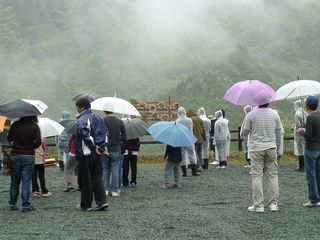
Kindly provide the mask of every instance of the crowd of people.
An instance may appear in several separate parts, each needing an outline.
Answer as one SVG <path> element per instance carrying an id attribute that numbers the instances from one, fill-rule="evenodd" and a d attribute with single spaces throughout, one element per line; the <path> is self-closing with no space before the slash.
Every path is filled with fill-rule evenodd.
<path id="1" fill-rule="evenodd" d="M 58 149 L 58 159 L 60 171 L 64 173 L 66 181 L 66 187 L 61 191 L 68 192 L 79 190 L 81 194 L 80 203 L 76 206 L 79 210 L 88 211 L 100 211 L 108 208 L 107 196 L 120 197 L 122 187 L 137 187 L 137 162 L 140 145 L 139 138 L 127 140 L 124 122 L 109 111 L 105 111 L 105 117 L 102 118 L 91 111 L 90 99 L 86 96 L 76 99 L 75 105 L 78 112 L 76 124 L 76 132 L 71 133 L 65 131 L 55 139 Z M 196 177 L 207 171 L 209 164 L 216 165 L 217 169 L 227 169 L 231 137 L 229 129 L 229 123 L 223 109 L 217 110 L 214 115 L 207 116 L 204 107 L 199 108 L 197 112 L 192 109 L 187 110 L 183 107 L 179 107 L 176 122 L 183 124 L 196 138 L 195 144 L 190 147 L 176 147 L 167 145 L 164 155 L 166 162 L 164 173 L 163 189 L 181 188 L 182 179 L 188 176 L 188 169 L 191 169 L 191 175 Z M 283 153 L 283 138 L 284 132 L 278 112 L 269 107 L 269 102 L 263 101 L 255 107 L 244 106 L 244 117 L 240 134 L 244 143 L 244 153 L 245 165 L 252 177 L 253 204 L 247 210 L 251 212 L 265 212 L 265 207 L 263 188 L 263 176 L 265 176 L 270 199 L 267 204 L 269 211 L 279 211 L 278 161 Z M 3 175 L 11 175 L 9 210 L 19 210 L 17 203 L 21 183 L 22 212 L 32 211 L 34 208 L 30 202 L 30 195 L 49 197 L 53 195 L 46 187 L 44 162 L 45 158 L 46 144 L 45 139 L 41 135 L 37 116 L 21 117 L 4 130 L 0 137 L 2 150 L 1 154 L 3 171 Z M 318 97 L 310 96 L 305 99 L 305 104 L 300 100 L 294 102 L 295 115 L 294 144 L 294 153 L 297 157 L 299 164 L 296 170 L 300 172 L 306 172 L 309 192 L 309 202 L 302 204 L 306 207 L 316 207 L 320 205 L 320 114 L 317 110 L 318 104 Z M 70 114 L 64 110 L 61 115 L 61 120 L 70 118 Z M 209 150 L 214 150 L 215 159 L 209 163 Z M 265 97 L 263 92 L 257 94 L 257 98 L 263 100 Z M 77 185 L 73 181 L 73 176 L 77 176 Z M 95 200 L 96 206 L 91 206 Z"/>

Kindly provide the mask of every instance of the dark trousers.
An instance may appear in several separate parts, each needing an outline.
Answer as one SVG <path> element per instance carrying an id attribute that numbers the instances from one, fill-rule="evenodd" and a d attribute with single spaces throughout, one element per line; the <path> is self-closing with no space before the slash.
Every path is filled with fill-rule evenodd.
<path id="1" fill-rule="evenodd" d="M 106 194 L 104 186 L 102 179 L 102 171 L 103 173 L 102 165 L 102 161 L 101 156 L 95 153 L 90 154 L 92 155 L 77 157 L 78 163 L 78 184 L 80 188 L 81 192 L 81 202 L 80 204 L 82 209 L 87 209 L 91 207 L 93 200 L 93 195 L 97 205 L 101 205 L 106 203 Z"/>
<path id="2" fill-rule="evenodd" d="M 46 187 L 45 178 L 45 168 L 44 164 L 36 164 L 34 168 L 32 179 L 32 192 L 39 192 L 38 177 L 39 179 L 41 190 L 42 193 L 47 193 L 48 191 Z"/>
<path id="3" fill-rule="evenodd" d="M 129 165 L 130 163 L 131 171 L 131 179 L 130 183 L 135 183 L 136 185 L 137 167 L 137 155 L 124 155 L 123 164 L 123 186 L 128 186 L 129 182 L 128 178 L 129 172 Z"/>
<path id="4" fill-rule="evenodd" d="M 195 148 L 197 160 L 197 165 L 198 167 L 202 167 L 204 163 L 203 161 L 202 154 L 202 144 L 196 143 L 195 144 Z"/>

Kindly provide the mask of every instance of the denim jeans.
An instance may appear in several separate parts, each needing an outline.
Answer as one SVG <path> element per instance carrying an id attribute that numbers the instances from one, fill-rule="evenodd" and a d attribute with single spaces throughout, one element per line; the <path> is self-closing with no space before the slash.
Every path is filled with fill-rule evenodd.
<path id="1" fill-rule="evenodd" d="M 21 196 L 22 200 L 22 207 L 25 208 L 29 207 L 30 205 L 29 199 L 30 195 L 31 179 L 32 179 L 35 163 L 35 159 L 34 155 L 13 155 L 11 158 L 11 169 L 12 171 L 11 176 L 10 195 L 10 199 L 9 204 L 12 205 L 16 205 L 19 193 L 20 182 L 22 182 Z"/>
<path id="2" fill-rule="evenodd" d="M 122 156 L 121 154 L 121 150 L 113 152 L 110 152 L 108 156 L 104 155 L 103 156 L 103 180 L 106 192 L 107 191 L 117 192 L 119 188 L 119 175 L 121 164 L 121 160 Z M 111 178 L 111 184 L 110 181 L 110 176 Z"/>
<path id="3" fill-rule="evenodd" d="M 121 187 L 123 183 L 123 161 L 124 157 L 121 153 L 120 164 L 119 169 L 118 184 L 118 189 L 121 189 Z"/>
<path id="4" fill-rule="evenodd" d="M 311 203 L 315 203 L 320 202 L 320 150 L 313 150 L 305 149 L 304 157 L 305 165 L 306 176 L 308 184 L 309 195 L 309 199 Z"/>

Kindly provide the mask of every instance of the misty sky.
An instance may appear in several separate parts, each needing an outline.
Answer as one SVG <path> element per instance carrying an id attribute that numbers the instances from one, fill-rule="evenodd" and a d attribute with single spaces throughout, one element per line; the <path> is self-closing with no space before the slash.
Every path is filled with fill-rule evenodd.
<path id="1" fill-rule="evenodd" d="M 261 46 L 267 46 L 271 44 L 283 45 L 283 29 L 277 20 L 283 15 L 283 9 L 292 8 L 299 9 L 300 5 L 316 0 L 285 0 L 281 1 L 275 0 L 109 0 L 103 1 L 99 0 L 85 1 L 71 0 L 61 6 L 56 13 L 63 12 L 61 16 L 50 15 L 48 9 L 42 12 L 43 17 L 47 17 L 47 23 L 58 23 L 62 19 L 64 25 L 59 30 L 46 28 L 45 23 L 36 18 L 37 9 L 30 12 L 20 24 L 27 25 L 20 28 L 30 32 L 25 44 L 8 58 L 6 55 L 0 55 L 5 78 L 0 77 L 0 81 L 4 81 L 7 88 L 11 89 L 11 83 L 4 79 L 9 79 L 20 84 L 24 91 L 26 97 L 34 95 L 34 89 L 29 86 L 37 85 L 41 90 L 39 93 L 41 97 L 47 97 L 46 90 L 52 90 L 63 81 L 70 81 L 69 85 L 64 88 L 64 96 L 69 99 L 76 93 L 89 91 L 95 94 L 127 97 L 127 88 L 133 88 L 132 97 L 154 97 L 151 95 L 145 96 L 144 92 L 147 88 L 149 91 L 163 93 L 188 77 L 191 68 L 199 64 L 199 68 L 206 68 L 222 61 L 240 46 L 245 46 L 254 54 L 264 59 L 271 59 L 271 62 L 277 62 L 276 54 L 261 50 Z M 83 87 L 89 78 L 99 87 L 95 88 Z M 43 1 L 42 5 L 37 7 L 50 8 L 50 2 Z M 252 29 L 258 29 L 255 34 L 249 34 Z M 30 29 L 37 27 L 36 35 Z M 24 39 L 24 32 L 17 36 Z M 14 96 L 15 90 L 10 91 L 10 96 Z M 10 23 L 14 27 L 19 23 Z M 78 66 L 86 66 L 79 70 Z M 1 100 L 9 97 L 2 96 Z"/>

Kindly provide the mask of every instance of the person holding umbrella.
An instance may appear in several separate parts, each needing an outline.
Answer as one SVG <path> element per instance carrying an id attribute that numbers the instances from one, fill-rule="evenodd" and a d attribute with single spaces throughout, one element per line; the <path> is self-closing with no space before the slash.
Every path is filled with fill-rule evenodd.
<path id="1" fill-rule="evenodd" d="M 277 112 L 269 108 L 269 104 L 274 96 L 263 89 L 258 91 L 254 98 L 255 104 L 259 106 L 254 109 L 245 116 L 243 128 L 241 134 L 243 138 L 246 138 L 250 133 L 249 146 L 251 157 L 252 184 L 253 200 L 253 205 L 247 208 L 249 212 L 264 212 L 264 208 L 263 185 L 262 180 L 264 174 L 267 179 L 267 185 L 270 198 L 269 203 L 269 211 L 278 211 L 279 209 L 278 205 L 279 189 L 278 181 L 277 152 L 280 146 L 281 130 L 282 126 L 280 118 Z"/>
<path id="2" fill-rule="evenodd" d="M 11 167 L 12 173 L 11 173 L 10 196 L 9 205 L 10 203 L 10 210 L 18 210 L 17 204 L 17 198 L 18 200 L 20 181 L 22 184 L 21 194 L 22 202 L 22 211 L 28 212 L 34 209 L 29 200 L 30 194 L 30 187 L 34 169 L 35 165 L 35 149 L 41 146 L 41 136 L 40 129 L 37 123 L 37 116 L 28 116 L 26 117 L 22 117 L 17 121 L 13 123 L 9 131 L 8 138 L 8 142 L 13 142 L 13 146 L 11 154 Z"/>
<path id="3" fill-rule="evenodd" d="M 309 196 L 309 202 L 303 204 L 304 207 L 320 207 L 320 112 L 317 111 L 318 105 L 318 98 L 315 96 L 308 96 L 305 102 L 307 111 L 310 112 L 306 120 L 306 128 L 298 128 L 296 131 L 306 139 L 304 156 L 306 175 L 308 184 Z"/>
<path id="4" fill-rule="evenodd" d="M 122 178 L 123 186 L 125 187 L 130 185 L 132 187 L 136 187 L 137 183 L 137 166 L 138 154 L 140 147 L 140 138 L 148 133 L 147 131 L 148 125 L 144 121 L 140 119 L 135 116 L 130 117 L 129 115 L 122 119 L 124 123 L 126 134 L 126 139 L 123 144 L 125 151 L 123 155 L 123 171 Z M 129 165 L 131 169 L 131 178 L 130 183 L 128 178 L 129 174 Z"/>
<path id="5" fill-rule="evenodd" d="M 181 170 L 180 163 L 182 160 L 181 147 L 175 147 L 167 144 L 166 149 L 164 156 L 164 159 L 166 159 L 166 164 L 164 172 L 164 184 L 160 187 L 163 189 L 168 189 L 173 188 L 180 187 L 181 181 Z M 172 178 L 173 176 L 173 180 L 172 182 Z"/>
<path id="6" fill-rule="evenodd" d="M 123 145 L 125 150 L 125 152 L 123 155 L 123 186 L 126 187 L 129 185 L 129 181 L 128 177 L 129 173 L 129 166 L 130 164 L 131 172 L 131 177 L 130 186 L 132 187 L 136 187 L 137 183 L 136 179 L 137 177 L 137 164 L 138 154 L 140 146 L 140 142 L 139 138 L 134 138 L 136 139 L 131 139 L 124 141 Z"/>
<path id="7" fill-rule="evenodd" d="M 108 130 L 107 136 L 108 138 L 108 143 L 107 143 L 109 154 L 103 157 L 103 176 L 102 176 L 105 189 L 107 193 L 111 192 L 111 196 L 116 197 L 120 197 L 120 192 L 122 177 L 121 172 L 123 159 L 122 144 L 126 139 L 126 134 L 125 127 L 123 121 L 113 115 L 113 112 L 105 111 L 106 116 L 103 119 L 104 123 Z M 121 176 L 121 179 L 118 177 Z"/>

